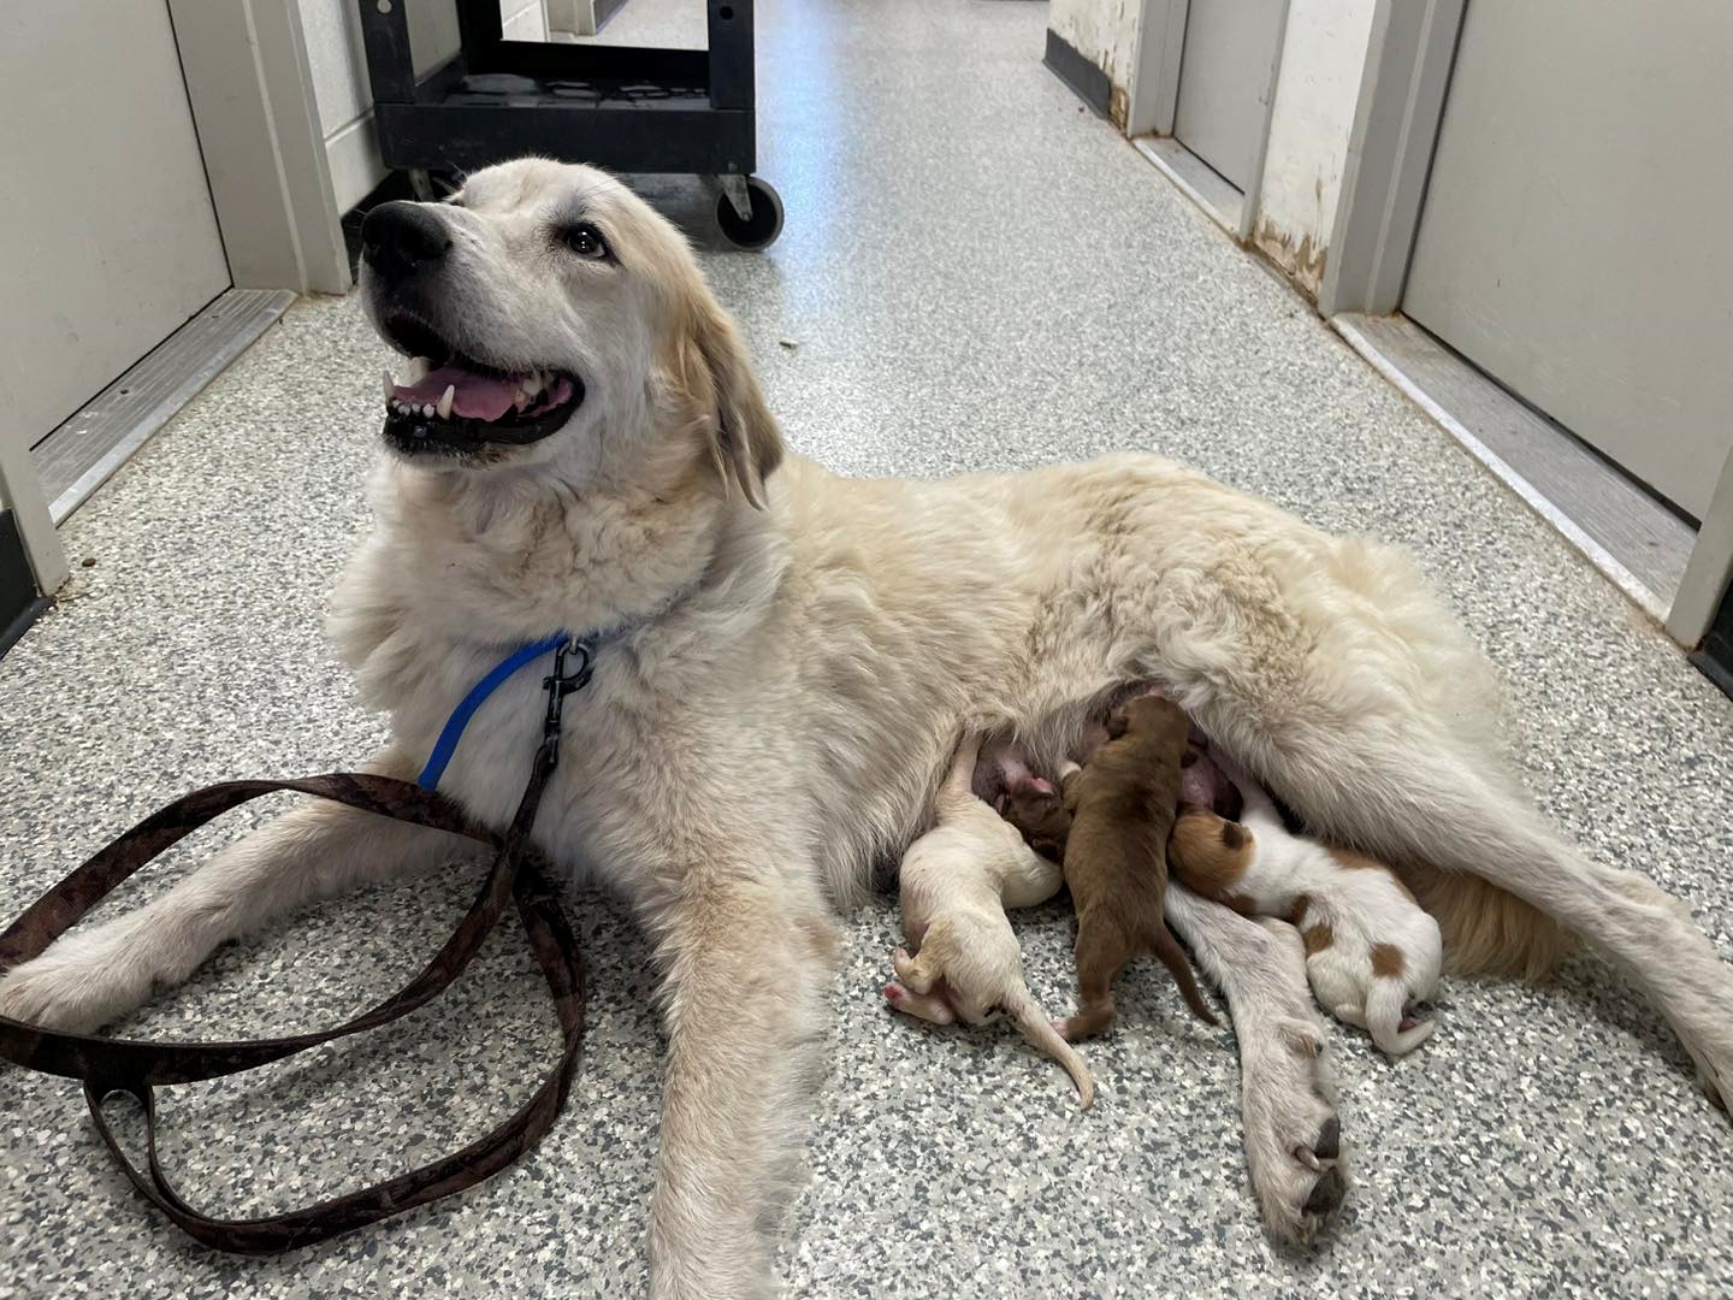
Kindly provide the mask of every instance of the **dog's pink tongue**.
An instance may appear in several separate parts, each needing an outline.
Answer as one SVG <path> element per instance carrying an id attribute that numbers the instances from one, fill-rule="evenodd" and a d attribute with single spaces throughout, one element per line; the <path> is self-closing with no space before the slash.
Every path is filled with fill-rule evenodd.
<path id="1" fill-rule="evenodd" d="M 448 365 L 430 372 L 413 385 L 394 387 L 394 396 L 405 403 L 417 406 L 438 405 L 448 387 L 454 387 L 453 414 L 467 418 L 494 422 L 514 408 L 519 383 L 512 378 L 483 375 L 458 365 Z"/>

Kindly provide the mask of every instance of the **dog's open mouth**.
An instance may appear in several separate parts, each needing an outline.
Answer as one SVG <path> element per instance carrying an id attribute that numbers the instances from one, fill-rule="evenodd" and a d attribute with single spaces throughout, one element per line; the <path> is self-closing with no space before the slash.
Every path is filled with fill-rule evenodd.
<path id="1" fill-rule="evenodd" d="M 410 454 L 475 452 L 490 444 L 528 445 L 559 430 L 584 398 L 584 386 L 576 375 L 547 367 L 502 368 L 475 360 L 449 345 L 437 333 L 413 317 L 394 315 L 384 322 L 383 331 L 389 341 L 411 357 L 398 375 L 385 374 L 386 421 L 383 434 L 395 449 Z"/>

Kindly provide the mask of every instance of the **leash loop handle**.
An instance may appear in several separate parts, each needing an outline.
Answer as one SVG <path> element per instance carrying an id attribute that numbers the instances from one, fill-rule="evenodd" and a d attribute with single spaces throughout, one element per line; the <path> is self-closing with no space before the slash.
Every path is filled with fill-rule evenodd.
<path id="1" fill-rule="evenodd" d="M 84 1088 L 87 1105 L 100 1138 L 135 1188 L 183 1231 L 206 1247 L 243 1255 L 271 1255 L 309 1245 L 394 1216 L 474 1186 L 510 1166 L 532 1149 L 552 1126 L 563 1108 L 580 1057 L 585 1025 L 586 978 L 574 938 L 554 894 L 533 868 L 523 867 L 517 878 L 516 901 L 530 944 L 552 992 L 564 1042 L 561 1058 L 527 1101 L 512 1116 L 460 1150 L 382 1182 L 298 1210 L 252 1219 L 222 1219 L 193 1208 L 171 1183 L 160 1159 L 155 1091 L 148 1083 L 87 1081 Z M 118 1092 L 133 1096 L 143 1108 L 146 1164 L 142 1170 L 120 1143 L 103 1105 Z"/>
<path id="2" fill-rule="evenodd" d="M 566 1100 L 580 1057 L 585 1028 L 586 980 L 578 944 L 554 891 L 527 857 L 530 829 L 557 758 L 562 701 L 590 681 L 595 642 L 560 637 L 542 738 L 519 806 L 504 837 L 476 827 L 424 777 L 418 785 L 376 775 L 339 773 L 296 780 L 230 782 L 203 788 L 176 800 L 119 836 L 40 897 L 0 937 L 0 973 L 39 955 L 119 885 L 174 844 L 223 813 L 270 792 L 297 791 L 394 819 L 462 835 L 494 846 L 496 856 L 474 903 L 446 942 L 415 978 L 390 998 L 333 1029 L 283 1037 L 219 1042 L 122 1040 L 55 1031 L 0 1016 L 0 1058 L 36 1071 L 80 1079 L 97 1132 L 136 1189 L 191 1237 L 210 1248 L 246 1255 L 273 1254 L 324 1240 L 472 1187 L 517 1161 L 551 1128 Z M 561 1057 L 533 1094 L 511 1117 L 459 1151 L 375 1185 L 298 1210 L 252 1219 L 219 1219 L 195 1209 L 173 1188 L 160 1161 L 154 1087 L 230 1075 L 398 1020 L 432 1001 L 463 973 L 509 902 L 513 901 L 553 999 L 564 1042 Z M 146 1168 L 141 1170 L 121 1146 L 102 1105 L 114 1093 L 126 1093 L 141 1102 L 146 1130 Z M 467 719 L 498 683 L 536 657 L 520 651 L 499 666 L 459 707 L 438 746 L 448 760 Z M 580 654 L 579 666 L 567 673 L 566 654 Z M 550 642 L 531 647 L 538 655 L 556 647 Z"/>

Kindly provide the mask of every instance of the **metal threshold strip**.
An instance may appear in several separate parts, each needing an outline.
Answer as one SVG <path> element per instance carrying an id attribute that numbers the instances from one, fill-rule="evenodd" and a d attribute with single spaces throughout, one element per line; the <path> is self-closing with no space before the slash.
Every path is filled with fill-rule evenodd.
<path id="1" fill-rule="evenodd" d="M 287 290 L 229 290 L 222 294 L 39 443 L 31 454 L 55 524 L 61 524 L 155 433 L 285 312 L 296 296 Z"/>
<path id="2" fill-rule="evenodd" d="M 1466 362 L 1456 357 L 1419 327 L 1402 318 L 1343 313 L 1328 322 L 1344 340 L 1546 520 L 1657 623 L 1665 623 L 1696 539 L 1696 529 L 1559 427 L 1522 404 Z"/>

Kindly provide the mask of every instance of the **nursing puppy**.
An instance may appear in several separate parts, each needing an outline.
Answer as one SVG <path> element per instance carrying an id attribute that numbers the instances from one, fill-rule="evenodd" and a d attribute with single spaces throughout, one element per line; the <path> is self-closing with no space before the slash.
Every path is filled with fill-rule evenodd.
<path id="1" fill-rule="evenodd" d="M 1442 941 L 1438 923 L 1421 908 L 1389 868 L 1364 855 L 1338 850 L 1288 832 L 1268 795 L 1256 784 L 1234 772 L 1245 805 L 1242 823 L 1227 821 L 1208 809 L 1186 809 L 1173 827 L 1168 859 L 1175 878 L 1195 891 L 1248 914 L 1285 918 L 1301 931 L 1307 955 L 1307 974 L 1318 1000 L 1342 1021 L 1368 1030 L 1378 1047 L 1393 1058 L 1412 1050 L 1433 1034 L 1434 1022 L 1409 1019 L 1407 1005 L 1431 996 L 1442 966 Z"/>
<path id="2" fill-rule="evenodd" d="M 981 1023 L 1006 1014 L 1032 1045 L 1058 1061 L 1072 1077 L 1085 1110 L 1093 1103 L 1093 1080 L 1081 1056 L 1059 1034 L 1030 993 L 1023 978 L 1021 951 L 1005 909 L 1031 906 L 1055 895 L 1063 882 L 1060 870 L 1029 849 L 1015 830 L 969 789 L 980 748 L 979 737 L 963 742 L 935 802 L 937 825 L 913 843 L 902 861 L 899 887 L 903 928 L 917 955 L 898 948 L 893 959 L 899 982 L 885 986 L 884 995 L 892 1007 L 937 1023 Z"/>
<path id="3" fill-rule="evenodd" d="M 1085 767 L 1071 769 L 1063 780 L 1064 806 L 1071 819 L 1064 852 L 1064 873 L 1079 920 L 1075 950 L 1079 987 L 1079 1010 L 1058 1028 L 1069 1040 L 1101 1032 L 1116 1018 L 1111 987 L 1127 963 L 1143 953 L 1155 954 L 1170 970 L 1188 1006 L 1203 1021 L 1219 1023 L 1202 1000 L 1187 957 L 1166 924 L 1163 900 L 1167 881 L 1166 844 L 1174 822 L 1188 747 L 1189 720 L 1183 710 L 1165 699 L 1147 695 L 1129 701 L 1109 723 L 1109 739 Z"/>

